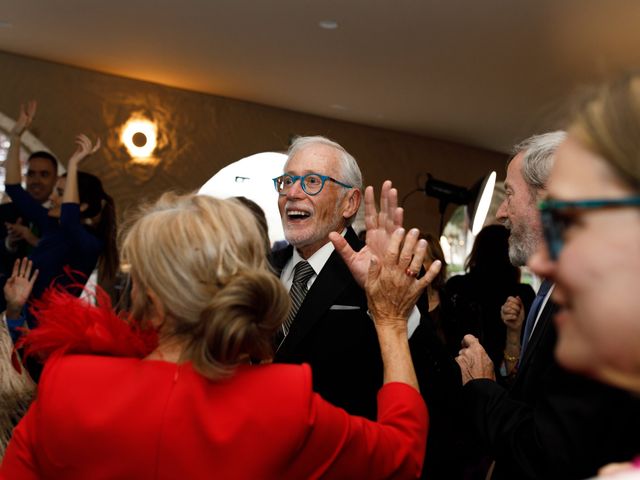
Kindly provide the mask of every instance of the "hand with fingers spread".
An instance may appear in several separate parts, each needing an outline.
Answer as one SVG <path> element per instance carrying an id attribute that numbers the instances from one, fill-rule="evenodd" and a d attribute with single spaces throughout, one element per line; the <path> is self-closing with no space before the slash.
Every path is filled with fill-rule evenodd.
<path id="1" fill-rule="evenodd" d="M 417 274 L 422 266 L 427 249 L 427 241 L 419 239 L 419 231 L 413 228 L 405 235 L 404 229 L 399 228 L 393 233 L 387 246 L 387 250 L 381 258 L 373 255 L 365 287 L 367 295 L 369 308 L 377 324 L 381 322 L 399 322 L 406 327 L 406 321 L 420 295 L 437 274 L 440 268 L 440 261 L 434 262 L 427 273 L 422 278 L 417 278 Z"/>
<path id="2" fill-rule="evenodd" d="M 18 318 L 31 293 L 33 286 L 38 275 L 38 270 L 32 271 L 32 261 L 25 257 L 15 261 L 11 277 L 7 281 L 4 287 L 4 293 L 7 304 L 7 312 L 6 314 L 8 318 Z"/>
<path id="3" fill-rule="evenodd" d="M 372 256 L 383 257 L 394 231 L 402 227 L 403 219 L 403 209 L 398 206 L 398 194 L 396 189 L 392 187 L 392 182 L 387 180 L 382 185 L 380 197 L 380 211 L 377 211 L 373 187 L 369 186 L 365 191 L 365 214 L 366 236 L 366 246 L 356 253 L 340 234 L 333 232 L 328 236 L 349 268 L 354 278 L 360 286 L 364 288 Z"/>
<path id="4" fill-rule="evenodd" d="M 469 380 L 485 378 L 496 381 L 493 363 L 479 341 L 475 336 L 469 334 L 464 336 L 462 343 L 462 348 L 455 360 L 461 368 L 462 380 L 464 386 Z"/>

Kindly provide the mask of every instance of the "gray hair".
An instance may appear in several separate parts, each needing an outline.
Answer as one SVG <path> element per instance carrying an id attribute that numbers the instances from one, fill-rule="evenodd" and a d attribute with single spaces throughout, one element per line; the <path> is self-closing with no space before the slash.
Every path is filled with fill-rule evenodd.
<path id="1" fill-rule="evenodd" d="M 341 169 L 341 178 L 337 179 L 352 186 L 352 187 L 362 191 L 363 187 L 363 180 L 361 171 L 354 157 L 350 154 L 339 144 L 323 136 L 300 136 L 295 137 L 288 150 L 287 155 L 287 162 L 299 151 L 311 145 L 325 145 L 333 148 L 339 153 L 338 157 Z M 346 219 L 346 225 L 352 225 L 357 215 L 357 213 Z"/>
<path id="2" fill-rule="evenodd" d="M 339 157 L 341 168 L 341 177 L 337 179 L 352 186 L 362 191 L 363 185 L 363 180 L 361 171 L 354 157 L 350 154 L 339 144 L 323 136 L 299 136 L 294 139 L 289 148 L 287 154 L 288 158 L 287 161 L 295 155 L 299 151 L 311 145 L 318 144 L 325 145 L 333 148 L 339 152 Z"/>
<path id="3" fill-rule="evenodd" d="M 523 178 L 528 185 L 533 197 L 537 196 L 538 191 L 546 189 L 546 183 L 550 174 L 553 163 L 553 157 L 558 147 L 565 139 L 567 135 L 565 131 L 555 131 L 551 132 L 532 136 L 521 142 L 514 147 L 512 151 L 514 157 L 519 153 L 524 152 L 522 171 Z"/>

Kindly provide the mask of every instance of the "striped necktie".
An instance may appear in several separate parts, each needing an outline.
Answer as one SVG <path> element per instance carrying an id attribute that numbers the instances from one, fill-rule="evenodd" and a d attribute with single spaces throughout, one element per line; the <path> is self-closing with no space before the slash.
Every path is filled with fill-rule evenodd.
<path id="1" fill-rule="evenodd" d="M 296 264 L 294 271 L 294 275 L 292 285 L 289 292 L 291 300 L 291 309 L 287 318 L 282 327 L 283 333 L 285 337 L 288 334 L 294 319 L 308 291 L 307 286 L 308 280 L 316 273 L 308 262 L 303 260 Z"/>

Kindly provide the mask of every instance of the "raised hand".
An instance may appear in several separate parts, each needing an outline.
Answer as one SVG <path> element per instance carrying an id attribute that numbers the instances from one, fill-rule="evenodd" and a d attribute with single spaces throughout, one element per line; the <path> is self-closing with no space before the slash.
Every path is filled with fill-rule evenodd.
<path id="1" fill-rule="evenodd" d="M 38 275 L 38 270 L 35 270 L 32 275 L 32 262 L 26 257 L 15 261 L 11 277 L 7 281 L 4 287 L 4 293 L 7 304 L 7 316 L 10 318 L 15 318 L 20 315 L 21 310 L 27 301 L 31 293 L 33 286 Z"/>
<path id="2" fill-rule="evenodd" d="M 26 104 L 22 104 L 18 118 L 10 132 L 11 136 L 16 137 L 20 137 L 24 132 L 31 124 L 33 119 L 35 116 L 37 108 L 37 102 L 34 100 L 29 100 Z"/>
<path id="3" fill-rule="evenodd" d="M 95 145 L 92 142 L 87 136 L 83 134 L 79 134 L 76 138 L 75 142 L 77 146 L 76 150 L 73 154 L 69 160 L 68 166 L 69 168 L 72 164 L 75 166 L 83 160 L 97 151 L 101 146 L 101 142 L 99 138 L 96 140 Z"/>
<path id="4" fill-rule="evenodd" d="M 367 278 L 372 254 L 382 258 L 385 254 L 389 242 L 394 231 L 402 227 L 403 219 L 403 209 L 398 207 L 397 196 L 397 190 L 392 187 L 392 182 L 387 180 L 382 185 L 380 197 L 380 211 L 376 209 L 375 197 L 373 187 L 369 186 L 365 191 L 365 214 L 366 236 L 366 246 L 356 253 L 342 236 L 335 232 L 330 233 L 329 238 L 349 268 L 354 278 L 363 289 Z"/>
<path id="5" fill-rule="evenodd" d="M 501 318 L 507 329 L 520 332 L 524 321 L 524 305 L 519 297 L 513 297 L 509 296 L 503 305 L 500 310 Z"/>
<path id="6" fill-rule="evenodd" d="M 424 290 L 438 273 L 441 266 L 440 261 L 435 261 L 423 277 L 417 278 L 427 252 L 427 241 L 418 239 L 419 231 L 413 228 L 406 236 L 403 228 L 399 228 L 392 233 L 382 256 L 372 255 L 365 285 L 369 309 L 377 325 L 390 324 L 396 326 L 406 327 L 407 320 L 417 300 Z"/>
<path id="7" fill-rule="evenodd" d="M 504 361 L 507 372 L 510 375 L 514 374 L 520 358 L 521 348 L 521 332 L 524 321 L 524 306 L 520 298 L 510 296 L 503 305 L 500 312 L 502 321 L 507 327 L 506 332 L 504 356 Z"/>

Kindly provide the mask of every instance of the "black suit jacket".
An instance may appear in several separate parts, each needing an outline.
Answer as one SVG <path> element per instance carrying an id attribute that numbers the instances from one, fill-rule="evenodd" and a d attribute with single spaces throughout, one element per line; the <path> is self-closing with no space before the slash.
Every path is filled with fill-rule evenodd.
<path id="1" fill-rule="evenodd" d="M 628 460 L 640 451 L 640 438 L 637 434 L 640 427 L 640 401 L 627 393 L 568 372 L 559 366 L 553 354 L 558 334 L 551 319 L 557 308 L 550 300 L 543 310 L 531 337 L 514 384 L 509 391 L 491 380 L 472 380 L 462 388 L 464 407 L 483 444 L 488 447 L 496 462 L 492 479 L 581 479 L 595 475 L 598 468 L 610 462 Z"/>
<path id="2" fill-rule="evenodd" d="M 314 390 L 327 400 L 354 415 L 360 415 L 372 419 L 376 419 L 376 395 L 382 384 L 382 364 L 378 341 L 373 323 L 367 314 L 367 302 L 365 293 L 358 285 L 338 253 L 334 251 L 310 288 L 293 322 L 288 335 L 276 353 L 275 362 L 288 363 L 308 363 L 312 366 Z M 294 249 L 290 246 L 272 255 L 272 263 L 279 276 Z M 359 250 L 362 245 L 350 227 L 344 237 L 353 248 Z"/>
<path id="3" fill-rule="evenodd" d="M 29 254 L 30 247 L 26 241 L 22 240 L 18 243 L 17 249 L 14 253 L 7 250 L 5 241 L 8 233 L 4 222 L 15 223 L 20 216 L 20 213 L 14 203 L 8 203 L 0 205 L 0 291 L 3 289 L 6 282 L 11 275 L 14 263 L 16 259 L 21 258 Z M 6 302 L 3 294 L 0 294 L 0 311 L 6 310 Z"/>

